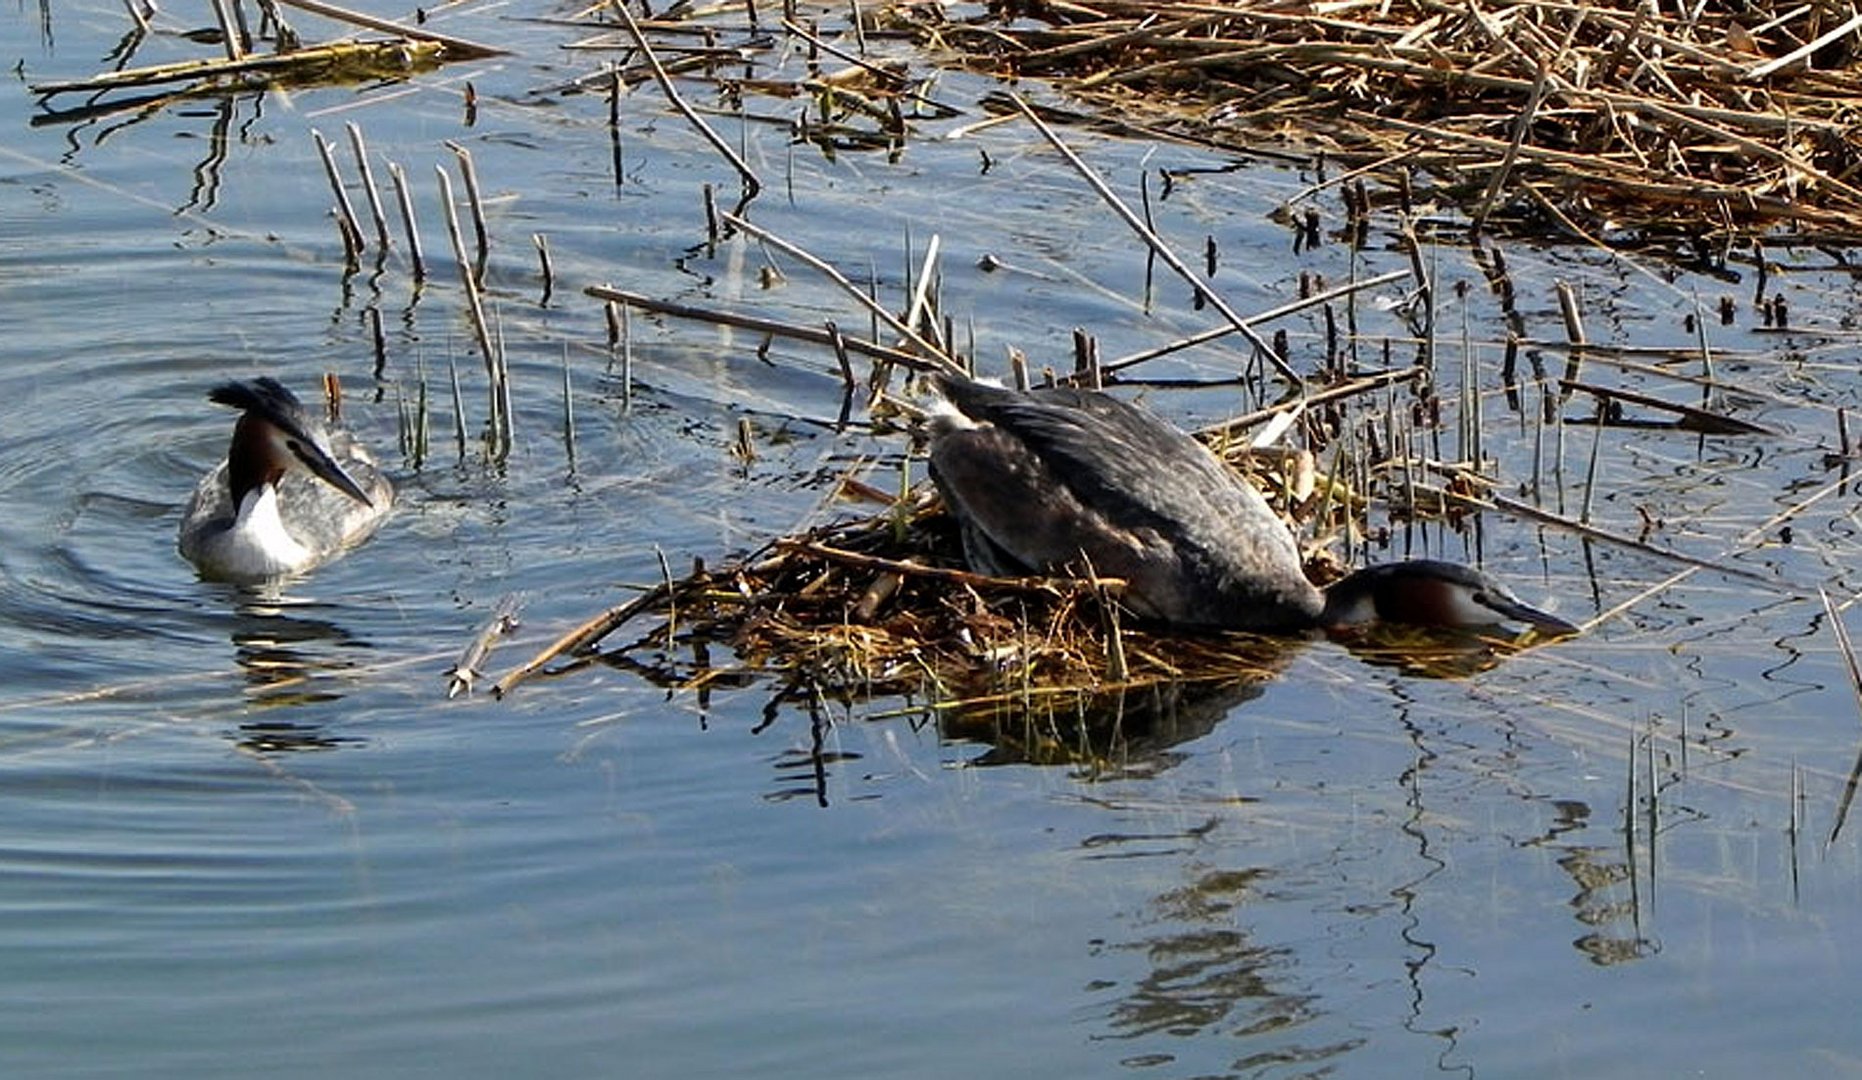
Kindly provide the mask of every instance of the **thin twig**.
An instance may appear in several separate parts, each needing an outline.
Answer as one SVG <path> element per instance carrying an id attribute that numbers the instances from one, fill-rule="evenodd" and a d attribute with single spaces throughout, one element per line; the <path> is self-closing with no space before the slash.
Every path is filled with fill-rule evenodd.
<path id="1" fill-rule="evenodd" d="M 824 329 L 720 310 L 701 308 L 676 301 L 666 300 L 605 284 L 585 287 L 583 291 L 588 296 L 621 304 L 653 312 L 760 332 L 833 347 L 837 336 Z M 929 358 L 874 343 L 861 338 L 846 336 L 843 331 L 838 337 L 847 350 L 916 370 L 937 366 L 935 357 Z"/>
<path id="2" fill-rule="evenodd" d="M 731 226 L 803 261 L 838 285 L 872 315 L 924 353 L 925 358 L 950 371 L 957 371 L 960 367 L 942 349 L 919 334 L 910 326 L 880 305 L 830 264 L 802 248 L 731 213 L 720 211 L 720 218 Z"/>
<path id="3" fill-rule="evenodd" d="M 1292 383 L 1303 388 L 1304 380 L 1258 333 L 1217 294 L 1208 288 L 1190 267 L 1117 196 L 1102 179 L 1077 156 L 1019 95 L 1010 94 L 1009 98 L 1050 144 L 1055 147 L 1076 171 L 1133 231 L 1151 247 L 1179 276 L 1202 296 Z"/>
<path id="4" fill-rule="evenodd" d="M 611 7 L 621 15 L 638 49 L 646 60 L 655 79 L 670 102 L 737 171 L 741 178 L 746 198 L 754 198 L 763 186 L 755 173 L 736 151 L 726 142 L 683 100 L 628 7 L 625 0 L 613 0 Z"/>

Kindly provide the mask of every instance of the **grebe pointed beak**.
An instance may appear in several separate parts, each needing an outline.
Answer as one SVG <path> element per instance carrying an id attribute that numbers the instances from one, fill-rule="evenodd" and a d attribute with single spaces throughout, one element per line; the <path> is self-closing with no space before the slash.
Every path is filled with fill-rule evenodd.
<path id="1" fill-rule="evenodd" d="M 1474 594 L 1474 601 L 1495 612 L 1505 619 L 1526 624 L 1536 631 L 1546 636 L 1559 637 L 1575 636 L 1581 633 L 1580 627 L 1559 617 L 1526 604 L 1515 597 L 1493 590 L 1483 590 Z"/>
<path id="2" fill-rule="evenodd" d="M 1326 625 L 1346 626 L 1375 621 L 1442 627 L 1496 626 L 1507 622 L 1525 624 L 1547 638 L 1579 635 L 1581 627 L 1523 602 L 1502 583 L 1469 566 L 1437 560 L 1419 559 L 1368 566 L 1332 584 L 1327 590 Z"/>
<path id="3" fill-rule="evenodd" d="M 374 501 L 339 464 L 320 446 L 311 440 L 299 437 L 288 437 L 285 444 L 301 463 L 314 475 L 366 506 L 374 507 Z"/>

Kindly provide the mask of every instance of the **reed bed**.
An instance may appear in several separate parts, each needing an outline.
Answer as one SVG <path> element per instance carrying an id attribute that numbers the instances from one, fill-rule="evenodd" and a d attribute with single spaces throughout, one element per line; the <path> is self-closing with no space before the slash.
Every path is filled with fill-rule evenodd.
<path id="1" fill-rule="evenodd" d="M 1315 3 L 1139 3 L 1126 0 L 994 5 L 966 21 L 940 18 L 919 6 L 891 7 L 888 14 L 954 61 L 1000 76 L 1046 79 L 1105 119 L 1145 131 L 1245 150 L 1275 143 L 1333 158 L 1339 179 L 1379 178 L 1386 200 L 1410 199 L 1407 177 L 1421 173 L 1475 224 L 1614 240 L 1665 239 L 1704 244 L 1776 227 L 1833 238 L 1862 236 L 1862 145 L 1852 125 L 1862 86 L 1853 61 L 1862 42 L 1862 16 L 1835 4 L 1766 2 L 1677 8 L 1622 0 L 1595 3 L 1416 0 L 1325 0 Z"/>

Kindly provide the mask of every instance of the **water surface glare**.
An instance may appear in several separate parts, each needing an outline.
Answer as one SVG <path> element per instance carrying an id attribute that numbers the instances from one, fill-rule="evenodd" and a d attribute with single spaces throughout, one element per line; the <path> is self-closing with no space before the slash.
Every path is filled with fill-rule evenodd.
<path id="1" fill-rule="evenodd" d="M 445 695 L 444 670 L 501 596 L 523 593 L 525 621 L 494 670 L 695 556 L 714 562 L 820 517 L 838 475 L 895 485 L 903 440 L 836 426 L 841 376 L 828 351 L 635 313 L 631 393 L 612 366 L 590 283 L 864 333 L 865 315 L 803 264 L 739 239 L 708 247 L 702 188 L 733 196 L 733 174 L 648 85 L 621 102 L 619 184 L 603 96 L 552 90 L 620 54 L 576 49 L 570 11 L 465 5 L 434 16 L 442 30 L 508 45 L 514 55 L 386 83 L 241 93 L 49 123 L 25 85 L 106 71 L 127 27 L 117 3 L 45 0 L 0 18 L 0 59 L 20 71 L 0 109 L 0 778 L 0 1070 L 11 1076 L 1452 1076 L 1859 1075 L 1862 897 L 1855 823 L 1836 831 L 1862 725 L 1823 608 L 1797 593 L 1495 514 L 1468 531 L 1396 528 L 1382 552 L 1473 559 L 1575 620 L 1627 605 L 1590 634 L 1458 679 L 1429 679 L 1326 642 L 1289 642 L 1273 679 L 1228 698 L 1183 702 L 1174 726 L 1103 769 L 1036 765 L 883 703 L 832 706 L 821 791 L 806 710 L 763 711 L 774 685 L 669 691 L 604 665 L 526 685 L 508 701 Z M 1853 276 L 1824 253 L 1768 247 L 1794 329 L 1761 327 L 1748 263 L 1694 275 L 1589 250 L 1504 247 L 1519 292 L 1509 311 L 1468 249 L 1446 239 L 1427 253 L 1440 282 L 1441 370 L 1477 369 L 1485 451 L 1512 497 L 1540 459 L 1544 504 L 1577 514 L 1595 428 L 1532 421 L 1566 357 L 1554 282 L 1572 283 L 1600 346 L 1694 348 L 1686 318 L 1734 297 L 1733 325 L 1709 317 L 1717 406 L 1774 433 L 1709 438 L 1655 427 L 1604 427 L 1591 518 L 1602 529 L 1845 599 L 1858 593 L 1856 499 L 1833 464 L 1837 409 L 1856 407 Z M 970 130 L 992 85 L 946 72 L 934 92 L 965 115 L 921 121 L 898 154 L 789 144 L 799 100 L 749 95 L 754 122 L 714 118 L 770 185 L 747 213 L 903 306 L 907 267 L 938 236 L 944 310 L 989 369 L 1012 347 L 1064 368 L 1077 325 L 1113 358 L 1214 325 L 1181 281 L 1145 278 L 1143 251 L 1071 170 L 1019 124 Z M 401 493 L 393 518 L 366 547 L 269 597 L 199 582 L 172 546 L 182 501 L 226 445 L 232 415 L 204 401 L 215 381 L 269 373 L 309 397 L 323 371 L 342 375 L 348 423 L 385 457 Z M 1244 314 L 1286 303 L 1306 272 L 1336 282 L 1408 266 L 1387 220 L 1358 252 L 1330 238 L 1309 249 L 1269 215 L 1318 179 L 1311 171 L 1067 129 L 1068 140 L 1127 198 L 1150 169 L 1156 227 L 1183 253 L 1219 241 L 1213 286 Z M 494 465 L 478 443 L 486 389 L 439 210 L 434 167 L 456 167 L 446 139 L 471 149 L 487 202 L 489 302 L 514 368 L 515 452 Z M 346 270 L 312 129 L 347 147 L 347 121 L 411 177 L 433 273 L 419 286 L 401 246 Z M 1413 360 L 1395 289 L 1357 309 L 1365 364 Z M 1583 379 L 1698 403 L 1635 356 L 1589 361 Z M 1187 424 L 1251 407 L 1233 387 L 1146 396 Z M 206 13 L 166 9 L 133 64 L 211 55 L 177 36 Z M 423 376 L 434 394 L 430 455 L 416 464 L 398 442 Z M 1228 346 L 1157 364 L 1158 379 L 1215 378 L 1246 359 Z M 1507 401 L 1500 373 L 1509 320 L 1522 336 L 1523 402 Z M 1284 323 L 1302 367 L 1322 354 L 1323 324 L 1312 312 Z M 455 372 L 472 426 L 461 454 L 449 409 Z M 547 303 L 531 236 L 547 236 L 557 279 Z M 743 418 L 759 438 L 753 462 L 730 454 Z M 562 432 L 564 364 L 577 427 L 573 456 Z M 762 73 L 797 79 L 801 58 L 782 54 Z M 902 41 L 873 46 L 931 71 Z M 1336 192 L 1313 199 L 1336 228 Z"/>

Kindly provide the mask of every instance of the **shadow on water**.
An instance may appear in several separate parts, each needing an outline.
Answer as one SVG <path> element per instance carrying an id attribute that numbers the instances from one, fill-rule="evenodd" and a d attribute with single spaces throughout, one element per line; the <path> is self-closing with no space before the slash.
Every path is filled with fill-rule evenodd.
<path id="1" fill-rule="evenodd" d="M 759 735 L 777 726 L 786 714 L 807 717 L 809 744 L 786 751 L 775 764 L 783 779 L 775 798 L 806 797 L 826 808 L 835 768 L 860 760 L 860 754 L 840 749 L 834 726 L 906 718 L 917 724 L 934 724 L 939 739 L 948 744 L 984 746 L 983 753 L 964 759 L 965 766 L 1064 765 L 1081 780 L 1104 781 L 1153 777 L 1183 760 L 1177 748 L 1207 736 L 1225 722 L 1246 723 L 1246 705 L 1260 697 L 1306 649 L 1319 647 L 1317 636 L 1207 635 L 1220 639 L 1221 666 L 1191 679 L 1150 679 L 1114 686 L 1020 685 L 1007 675 L 964 687 L 949 687 L 923 704 L 912 694 L 859 697 L 848 684 L 829 688 L 805 671 L 772 672 L 737 654 L 728 642 L 684 632 L 670 651 L 657 630 L 629 644 L 583 657 L 551 674 L 562 678 L 592 664 L 624 672 L 674 696 L 689 694 L 703 728 L 723 692 L 748 692 L 761 698 L 761 720 L 750 732 Z M 1399 670 L 1411 677 L 1446 680 L 1465 679 L 1491 669 L 1536 643 L 1530 633 L 1508 638 L 1488 632 L 1378 626 L 1333 634 L 1354 661 Z"/>

